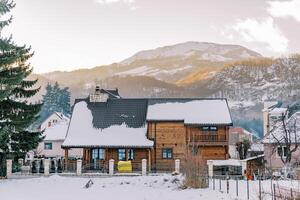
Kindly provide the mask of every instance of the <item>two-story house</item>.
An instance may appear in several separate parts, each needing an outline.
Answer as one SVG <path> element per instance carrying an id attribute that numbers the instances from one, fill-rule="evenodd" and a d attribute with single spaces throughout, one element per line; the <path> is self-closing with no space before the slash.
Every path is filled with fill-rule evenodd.
<path id="1" fill-rule="evenodd" d="M 83 159 L 84 165 L 88 165 L 98 169 L 104 168 L 108 163 L 109 159 L 114 159 L 115 161 L 132 160 L 133 169 L 139 168 L 142 159 L 147 159 L 149 168 L 153 170 L 165 170 L 170 171 L 174 170 L 174 160 L 179 159 L 183 161 L 188 153 L 201 157 L 203 160 L 220 159 L 228 159 L 229 155 L 228 152 L 229 128 L 232 124 L 230 113 L 226 99 L 198 98 L 121 98 L 116 91 L 108 91 L 97 88 L 95 93 L 88 98 L 82 99 L 76 99 L 65 141 L 62 146 L 65 150 L 65 158 L 68 163 L 69 149 L 73 148 L 83 149 Z"/>

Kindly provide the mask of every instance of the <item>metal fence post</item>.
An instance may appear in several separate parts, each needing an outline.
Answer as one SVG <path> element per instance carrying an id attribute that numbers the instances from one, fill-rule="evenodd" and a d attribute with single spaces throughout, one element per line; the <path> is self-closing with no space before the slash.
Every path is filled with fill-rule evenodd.
<path id="1" fill-rule="evenodd" d="M 247 178 L 247 199 L 249 200 L 249 180 Z"/>
<path id="2" fill-rule="evenodd" d="M 238 179 L 236 179 L 236 196 L 238 196 Z"/>
<path id="3" fill-rule="evenodd" d="M 221 179 L 219 179 L 219 188 L 220 192 L 222 188 L 221 185 Z"/>
<path id="4" fill-rule="evenodd" d="M 226 181 L 227 191 L 227 195 L 229 192 L 229 178 L 227 178 Z"/>
<path id="5" fill-rule="evenodd" d="M 274 196 L 274 200 L 276 200 L 276 193 L 275 184 L 273 184 L 273 189 L 274 191 L 273 192 Z"/>
<path id="6" fill-rule="evenodd" d="M 213 176 L 213 190 L 215 190 L 215 178 Z"/>
<path id="7" fill-rule="evenodd" d="M 259 200 L 262 200 L 261 191 L 261 179 L 259 179 Z"/>

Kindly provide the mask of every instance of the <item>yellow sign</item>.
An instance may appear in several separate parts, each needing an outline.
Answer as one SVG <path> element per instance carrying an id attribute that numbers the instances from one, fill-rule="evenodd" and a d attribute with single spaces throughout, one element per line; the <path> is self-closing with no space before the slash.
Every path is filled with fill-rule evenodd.
<path id="1" fill-rule="evenodd" d="M 119 161 L 118 164 L 118 172 L 121 173 L 131 173 L 132 171 L 132 166 L 131 161 Z"/>

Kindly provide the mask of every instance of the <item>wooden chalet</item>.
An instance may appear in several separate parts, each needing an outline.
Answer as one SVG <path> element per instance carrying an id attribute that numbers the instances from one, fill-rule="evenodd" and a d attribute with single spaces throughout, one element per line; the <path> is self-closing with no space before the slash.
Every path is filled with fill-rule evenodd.
<path id="1" fill-rule="evenodd" d="M 199 156 L 204 160 L 221 159 L 228 159 L 229 126 L 231 126 L 232 122 L 228 106 L 226 99 L 180 98 L 121 98 L 117 90 L 101 90 L 96 87 L 96 92 L 85 99 L 76 99 L 73 109 L 72 115 L 66 138 L 62 146 L 65 150 L 65 159 L 68 163 L 68 149 L 79 148 L 83 149 L 83 157 L 84 168 L 88 169 L 107 170 L 108 163 L 109 159 L 114 159 L 116 163 L 122 160 L 131 160 L 133 169 L 140 169 L 142 159 L 147 159 L 149 170 L 166 171 L 174 171 L 174 160 L 179 159 L 183 161 L 188 153 Z"/>

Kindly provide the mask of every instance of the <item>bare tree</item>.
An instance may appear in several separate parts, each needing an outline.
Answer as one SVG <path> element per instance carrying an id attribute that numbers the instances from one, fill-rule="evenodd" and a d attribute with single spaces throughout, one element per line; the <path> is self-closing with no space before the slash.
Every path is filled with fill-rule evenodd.
<path id="1" fill-rule="evenodd" d="M 287 175 L 286 172 L 288 167 L 291 167 L 291 163 L 293 155 L 297 150 L 299 146 L 300 138 L 300 113 L 294 113 L 290 118 L 288 114 L 289 112 L 289 108 L 284 112 L 283 112 L 279 119 L 278 119 L 274 121 L 274 125 L 270 131 L 270 141 L 273 145 L 273 152 L 277 152 L 280 157 L 280 158 L 284 165 L 285 172 L 285 176 Z"/>
<path id="2" fill-rule="evenodd" d="M 250 149 L 251 145 L 251 143 L 248 139 L 244 139 L 241 141 L 236 143 L 236 149 L 239 154 L 239 158 L 242 160 L 246 158 L 247 158 L 247 154 L 249 149 Z"/>

